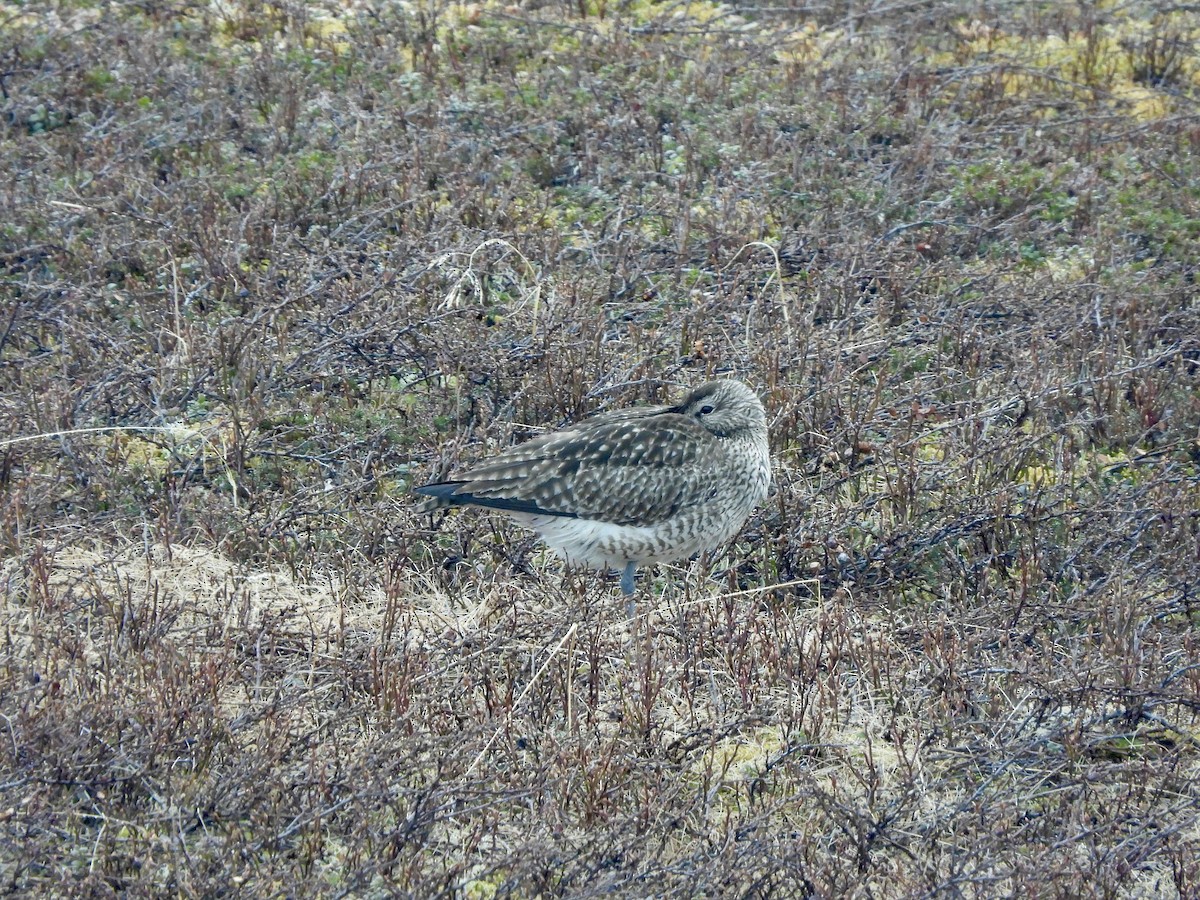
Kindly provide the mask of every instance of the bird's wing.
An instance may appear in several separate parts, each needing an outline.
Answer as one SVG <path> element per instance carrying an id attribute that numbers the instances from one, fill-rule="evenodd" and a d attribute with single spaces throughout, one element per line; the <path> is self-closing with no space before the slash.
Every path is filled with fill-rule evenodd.
<path id="1" fill-rule="evenodd" d="M 690 418 L 671 412 L 633 419 L 590 421 L 518 445 L 460 476 L 455 482 L 429 486 L 420 492 L 453 503 L 466 503 L 519 512 L 588 518 L 618 524 L 651 525 L 668 518 L 682 508 L 708 498 L 715 491 L 724 451 L 712 434 Z"/>
<path id="2" fill-rule="evenodd" d="M 573 428 L 590 428 L 613 423 L 656 417 L 671 411 L 675 408 L 666 404 L 658 406 L 642 406 L 605 411 L 592 414 Z"/>

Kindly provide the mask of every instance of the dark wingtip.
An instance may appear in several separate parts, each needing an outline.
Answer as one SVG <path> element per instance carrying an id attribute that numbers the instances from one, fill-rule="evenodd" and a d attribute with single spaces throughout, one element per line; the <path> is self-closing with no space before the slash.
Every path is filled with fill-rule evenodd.
<path id="1" fill-rule="evenodd" d="M 510 512 L 515 512 L 564 517 L 576 517 L 576 513 L 548 510 L 541 507 L 533 501 L 509 498 L 483 497 L 460 491 L 467 483 L 462 481 L 434 483 L 414 488 L 413 493 L 433 498 L 438 506 L 451 505 L 470 505 Z"/>
<path id="2" fill-rule="evenodd" d="M 453 502 L 470 502 L 465 499 L 459 499 L 454 496 L 456 490 L 464 484 L 464 482 L 443 482 L 439 483 L 433 483 L 414 488 L 413 493 Z"/>

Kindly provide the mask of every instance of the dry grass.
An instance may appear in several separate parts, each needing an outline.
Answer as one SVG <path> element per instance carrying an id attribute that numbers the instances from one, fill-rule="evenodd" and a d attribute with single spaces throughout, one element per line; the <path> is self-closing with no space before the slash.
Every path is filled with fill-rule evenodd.
<path id="1" fill-rule="evenodd" d="M 517 6 L 382 3 L 33 3 L 0 5 L 0 160 L 9 173 L 0 192 L 0 547 L 0 890 L 28 895 L 972 897 L 1194 897 L 1200 894 L 1200 308 L 1195 285 L 1200 236 L 1195 12 L 1163 4 L 827 4 L 805 8 L 579 3 Z M 563 573 L 528 536 L 486 516 L 417 517 L 406 487 L 524 435 L 603 408 L 659 398 L 718 371 L 758 385 L 771 411 L 776 490 L 722 559 L 645 573 L 641 620 L 628 623 L 615 584 Z"/>

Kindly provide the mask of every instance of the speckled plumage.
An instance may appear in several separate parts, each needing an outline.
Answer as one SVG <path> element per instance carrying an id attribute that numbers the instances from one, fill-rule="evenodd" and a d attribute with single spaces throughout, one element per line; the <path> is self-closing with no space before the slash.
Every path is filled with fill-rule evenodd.
<path id="1" fill-rule="evenodd" d="M 717 546 L 732 537 L 766 495 L 770 478 L 766 417 L 761 401 L 748 387 L 734 380 L 717 380 L 697 387 L 679 405 L 637 408 L 605 413 L 514 447 L 451 480 L 418 487 L 414 492 L 433 498 L 429 506 L 472 505 L 503 510 L 519 523 L 535 530 L 551 548 L 570 563 L 623 569 L 622 588 L 632 594 L 634 568 L 642 563 L 674 561 Z"/>

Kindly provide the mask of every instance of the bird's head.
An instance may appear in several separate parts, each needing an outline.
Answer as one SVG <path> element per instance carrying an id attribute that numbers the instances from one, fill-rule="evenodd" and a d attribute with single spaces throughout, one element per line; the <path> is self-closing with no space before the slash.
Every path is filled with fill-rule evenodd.
<path id="1" fill-rule="evenodd" d="M 694 419 L 713 434 L 721 437 L 766 434 L 766 420 L 764 408 L 758 396 L 742 383 L 731 380 L 717 380 L 703 384 L 692 391 L 672 411 Z"/>

